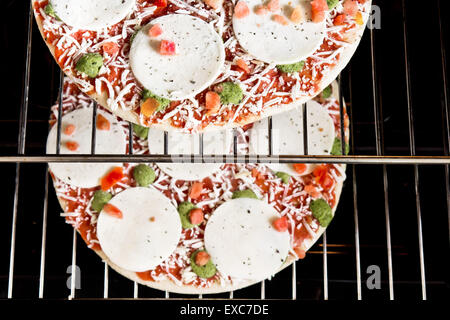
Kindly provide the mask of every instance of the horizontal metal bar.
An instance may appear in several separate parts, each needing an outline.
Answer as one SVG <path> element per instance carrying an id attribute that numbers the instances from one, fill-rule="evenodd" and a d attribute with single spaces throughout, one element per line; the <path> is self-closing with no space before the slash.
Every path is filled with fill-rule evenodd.
<path id="1" fill-rule="evenodd" d="M 396 164 L 400 165 L 411 164 L 434 165 L 446 165 L 450 164 L 450 156 L 440 156 L 436 157 L 428 156 L 302 156 L 282 155 L 278 156 L 252 155 L 192 155 L 187 155 L 58 155 L 36 156 L 6 156 L 0 157 L 0 163 L 59 163 L 82 162 L 147 162 L 166 163 L 170 162 L 179 163 L 323 163 L 346 164 Z"/>

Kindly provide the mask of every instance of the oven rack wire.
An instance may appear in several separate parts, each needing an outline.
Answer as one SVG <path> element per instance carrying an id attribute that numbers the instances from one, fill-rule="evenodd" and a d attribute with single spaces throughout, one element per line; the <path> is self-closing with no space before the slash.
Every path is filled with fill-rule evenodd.
<path id="1" fill-rule="evenodd" d="M 447 58 L 441 1 L 437 0 L 439 26 L 443 87 L 442 120 L 444 124 L 444 156 L 417 156 L 416 149 L 412 87 L 407 28 L 409 22 L 407 18 L 407 0 L 401 0 L 403 25 L 403 37 L 407 108 L 409 139 L 409 155 L 395 156 L 385 154 L 385 143 L 383 125 L 383 110 L 380 95 L 379 79 L 377 75 L 376 40 L 374 29 L 370 27 L 365 36 L 370 38 L 370 51 L 374 121 L 374 131 L 376 143 L 376 155 L 326 156 L 309 156 L 307 148 L 307 106 L 303 104 L 304 124 L 304 154 L 292 156 L 272 154 L 272 119 L 268 120 L 269 146 L 268 155 L 243 155 L 238 153 L 237 144 L 237 130 L 234 135 L 234 155 L 203 155 L 203 135 L 199 134 L 199 154 L 182 156 L 192 162 L 213 162 L 220 158 L 232 163 L 265 163 L 269 162 L 294 163 L 298 162 L 311 163 L 331 163 L 348 164 L 352 174 L 353 203 L 356 281 L 357 300 L 362 300 L 362 286 L 358 201 L 355 165 L 368 164 L 382 165 L 386 243 L 386 253 L 388 272 L 389 300 L 395 300 L 389 200 L 388 193 L 389 189 L 387 165 L 412 165 L 414 169 L 415 200 L 421 288 L 421 298 L 427 300 L 427 283 L 424 256 L 419 166 L 424 165 L 435 165 L 444 166 L 445 170 L 448 219 L 450 231 L 450 122 L 449 88 L 447 81 Z M 59 81 L 57 150 L 56 155 L 26 155 L 27 124 L 30 89 L 31 58 L 32 52 L 33 10 L 30 2 L 28 15 L 27 36 L 23 93 L 19 119 L 18 149 L 16 155 L 10 156 L 0 155 L 0 163 L 15 163 L 15 183 L 13 203 L 7 298 L 13 298 L 16 233 L 21 169 L 22 164 L 31 163 L 70 162 L 172 162 L 172 156 L 168 152 L 168 132 L 164 136 L 164 154 L 148 155 L 133 155 L 132 126 L 129 124 L 129 155 L 95 155 L 96 130 L 93 125 L 91 154 L 75 156 L 60 155 L 62 101 L 64 74 L 60 72 Z M 46 247 L 47 235 L 49 173 L 47 166 L 45 177 L 42 223 L 41 249 L 38 298 L 43 299 L 45 288 Z M 327 237 L 325 232 L 322 239 L 323 299 L 328 300 L 328 282 Z M 72 270 L 75 270 L 77 262 L 77 233 L 74 228 L 72 246 Z M 291 299 L 297 299 L 296 264 L 292 265 Z M 350 98 L 347 102 L 347 111 L 350 116 L 350 136 L 353 137 L 352 108 L 352 86 L 349 85 Z M 338 79 L 339 89 L 340 114 L 344 114 L 343 82 L 341 74 Z M 104 290 L 103 298 L 108 298 L 109 268 L 105 262 L 104 269 Z M 76 273 L 71 278 L 71 286 L 68 299 L 76 299 Z M 264 299 L 266 290 L 265 282 L 261 281 L 260 299 Z M 133 298 L 139 298 L 139 285 L 134 283 Z M 341 121 L 341 141 L 346 141 L 342 116 Z M 92 118 L 95 124 L 98 104 L 94 103 Z M 351 150 L 354 150 L 354 140 L 350 139 Z M 351 84 L 351 69 L 347 75 Z M 345 144 L 342 144 L 342 154 L 345 154 Z M 165 292 L 165 298 L 170 298 L 169 292 Z M 228 297 L 233 299 L 233 291 Z"/>

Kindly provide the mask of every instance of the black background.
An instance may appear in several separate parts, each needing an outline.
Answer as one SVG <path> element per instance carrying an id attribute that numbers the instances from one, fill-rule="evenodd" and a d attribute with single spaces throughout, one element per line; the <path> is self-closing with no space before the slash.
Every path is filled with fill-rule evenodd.
<path id="1" fill-rule="evenodd" d="M 329 298 L 333 300 L 356 300 L 355 230 L 353 196 L 356 190 L 361 250 L 362 300 L 384 301 L 389 299 L 383 179 L 383 167 L 379 165 L 359 165 L 354 167 L 356 188 L 353 188 L 353 165 L 347 169 L 348 177 L 335 220 L 327 230 L 328 250 L 328 276 Z M 405 0 L 407 4 L 408 35 L 412 85 L 412 107 L 414 111 L 417 155 L 447 156 L 442 110 L 444 93 L 437 0 L 423 1 Z M 402 9 L 400 0 L 373 1 L 381 8 L 381 30 L 374 30 L 377 81 L 384 128 L 384 152 L 388 155 L 409 155 L 409 144 Z M 413 166 L 387 166 L 388 180 L 388 198 L 391 228 L 394 288 L 395 298 L 402 301 L 416 301 L 421 299 L 419 254 Z M 2 0 L 1 49 L 2 95 L 0 117 L 0 155 L 12 155 L 17 153 L 18 118 L 22 99 L 26 44 L 28 0 Z M 419 187 L 422 213 L 425 265 L 428 299 L 445 301 L 449 299 L 449 212 L 446 206 L 445 171 L 443 166 L 420 166 Z M 45 178 L 46 166 L 41 164 L 21 165 L 13 297 L 19 298 L 37 298 L 38 294 Z M 346 100 L 352 104 L 353 154 L 376 155 L 369 29 L 367 30 L 358 50 L 342 76 Z M 58 71 L 34 23 L 31 68 L 31 85 L 26 144 L 26 155 L 44 155 L 48 124 L 49 106 L 57 99 Z M 65 224 L 51 184 L 49 190 L 45 285 L 44 297 L 54 299 L 67 298 L 69 291 L 66 286 L 67 268 L 71 265 L 72 249 L 72 227 Z M 15 175 L 15 164 L 1 164 L 0 255 L 0 298 L 6 298 L 7 292 Z M 323 300 L 323 264 L 322 245 L 320 240 L 303 261 L 297 263 L 297 299 Z M 79 239 L 76 264 L 81 268 L 81 289 L 77 291 L 77 297 L 102 298 L 104 263 Z M 292 268 L 287 268 L 270 281 L 266 281 L 266 298 L 291 299 L 291 282 Z M 133 298 L 133 283 L 110 270 L 109 285 L 109 297 Z M 381 267 L 381 290 L 369 290 L 365 284 L 367 277 L 366 268 L 372 264 Z M 234 292 L 235 298 L 260 298 L 260 285 Z M 444 41 L 448 52 L 448 1 L 442 1 L 445 34 Z M 164 297 L 164 293 L 139 286 L 139 297 Z M 215 298 L 227 298 L 228 294 L 211 296 Z"/>

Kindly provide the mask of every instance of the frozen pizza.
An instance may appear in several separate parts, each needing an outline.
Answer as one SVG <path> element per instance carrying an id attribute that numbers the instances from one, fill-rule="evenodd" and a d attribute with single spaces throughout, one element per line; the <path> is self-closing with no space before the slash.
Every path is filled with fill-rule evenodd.
<path id="1" fill-rule="evenodd" d="M 350 59 L 357 47 L 370 13 L 371 0 L 106 0 L 32 0 L 37 23 L 44 39 L 59 65 L 78 87 L 105 108 L 123 119 L 139 125 L 171 131 L 198 132 L 241 126 L 284 111 L 288 111 L 317 95 L 333 81 Z"/>
<path id="2" fill-rule="evenodd" d="M 311 165 L 303 164 L 275 165 L 254 164 L 142 163 L 66 163 L 49 165 L 56 193 L 63 210 L 61 214 L 79 233 L 88 246 L 115 270 L 129 279 L 156 289 L 193 294 L 225 292 L 245 287 L 272 276 L 296 260 L 305 258 L 307 250 L 313 245 L 333 219 L 345 178 L 345 166 L 330 164 Z M 103 154 L 124 154 L 130 152 L 127 137 L 128 123 L 99 106 L 95 123 L 92 123 L 93 102 L 71 81 L 65 82 L 61 129 L 60 150 L 63 154 L 90 153 L 92 125 L 96 128 L 96 152 Z M 308 121 L 308 149 L 310 154 L 339 154 L 341 149 L 339 107 L 336 95 L 337 87 L 328 87 L 316 100 L 306 104 Z M 303 141 L 303 127 L 297 124 L 303 113 L 303 108 L 292 109 L 286 119 L 285 114 L 272 117 L 274 154 L 303 154 L 303 146 L 278 144 L 275 137 L 277 130 L 296 142 Z M 164 151 L 164 135 L 161 131 L 133 125 L 132 154 L 158 154 Z M 261 122 L 238 129 L 237 154 L 263 152 L 261 139 L 267 134 Z M 173 132 L 168 134 L 168 151 L 178 163 L 177 155 L 198 152 L 200 142 L 198 135 Z M 225 154 L 234 152 L 234 143 L 228 131 L 205 132 L 203 140 L 203 154 Z M 53 106 L 51 118 L 52 127 L 48 136 L 47 153 L 55 153 L 55 135 L 58 107 Z M 348 118 L 346 114 L 343 122 L 348 140 Z"/>

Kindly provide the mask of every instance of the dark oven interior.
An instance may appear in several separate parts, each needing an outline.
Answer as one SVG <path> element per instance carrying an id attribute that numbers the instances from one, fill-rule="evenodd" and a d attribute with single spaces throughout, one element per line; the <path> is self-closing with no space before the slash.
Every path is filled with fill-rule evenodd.
<path id="1" fill-rule="evenodd" d="M 355 55 L 340 77 L 343 96 L 349 107 L 351 123 L 351 155 L 375 156 L 370 164 L 364 164 L 356 157 L 342 157 L 348 163 L 347 178 L 335 221 L 311 250 L 307 258 L 284 270 L 270 281 L 234 292 L 233 298 L 258 298 L 356 300 L 417 300 L 421 299 L 444 300 L 449 298 L 449 249 L 450 197 L 449 180 L 450 108 L 446 52 L 449 46 L 448 11 L 450 7 L 448 1 L 375 0 L 373 4 L 379 8 L 380 29 L 367 29 Z M 5 0 L 3 4 L 6 14 L 1 21 L 3 89 L 2 108 L 0 119 L 0 167 L 2 171 L 0 230 L 0 298 L 66 298 L 71 294 L 68 271 L 74 260 L 81 271 L 74 298 L 165 298 L 165 293 L 137 285 L 106 268 L 95 253 L 88 249 L 59 215 L 60 209 L 44 163 L 23 161 L 19 156 L 35 157 L 44 155 L 50 106 L 57 100 L 60 83 L 60 72 L 48 51 L 29 12 L 29 1 Z M 381 279 L 380 288 L 370 288 L 366 282 L 375 268 L 379 268 Z M 230 298 L 229 293 L 211 297 Z M 170 294 L 170 298 L 183 296 Z"/>

